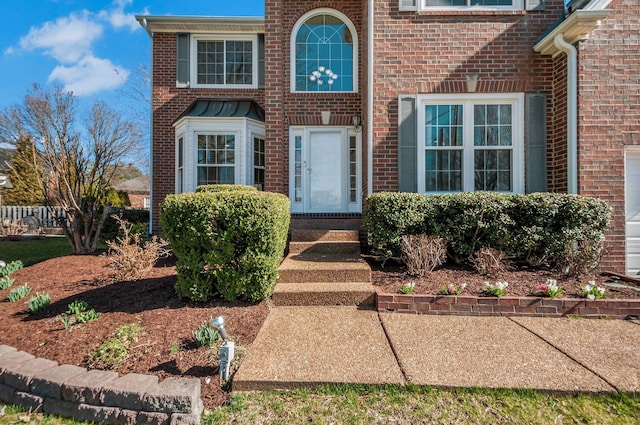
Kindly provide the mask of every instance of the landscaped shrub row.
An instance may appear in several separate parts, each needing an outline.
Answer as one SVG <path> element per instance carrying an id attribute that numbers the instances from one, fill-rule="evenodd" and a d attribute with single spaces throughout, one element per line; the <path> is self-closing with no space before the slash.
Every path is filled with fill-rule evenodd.
<path id="1" fill-rule="evenodd" d="M 367 198 L 364 225 L 371 238 L 372 252 L 383 259 L 400 257 L 402 236 L 424 234 L 443 237 L 447 242 L 448 252 L 455 262 L 460 263 L 470 260 L 473 254 L 481 248 L 489 247 L 504 251 L 511 259 L 524 261 L 535 266 L 545 264 L 564 266 L 567 261 L 591 262 L 599 260 L 604 234 L 609 224 L 611 209 L 607 203 L 601 200 L 585 196 L 549 193 L 538 193 L 526 195 L 509 195 L 486 192 L 474 192 L 436 195 L 401 193 L 376 193 Z"/>
<path id="2" fill-rule="evenodd" d="M 161 207 L 160 221 L 171 248 L 177 258 L 176 268 L 178 273 L 176 289 L 180 296 L 203 302 L 218 293 L 228 300 L 244 299 L 256 302 L 272 295 L 277 277 L 277 270 L 285 249 L 290 216 L 290 202 L 284 195 L 248 190 L 205 191 L 168 196 Z"/>

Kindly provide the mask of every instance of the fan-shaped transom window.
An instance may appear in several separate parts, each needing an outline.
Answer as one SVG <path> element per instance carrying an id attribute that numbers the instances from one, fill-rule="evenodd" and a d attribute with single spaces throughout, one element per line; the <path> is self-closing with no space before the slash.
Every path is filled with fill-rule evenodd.
<path id="1" fill-rule="evenodd" d="M 292 91 L 303 92 L 351 92 L 356 91 L 357 83 L 357 46 L 357 35 L 351 22 L 343 15 L 336 11 L 329 9 L 321 9 L 306 14 L 297 23 L 292 36 L 292 65 L 293 71 Z"/>

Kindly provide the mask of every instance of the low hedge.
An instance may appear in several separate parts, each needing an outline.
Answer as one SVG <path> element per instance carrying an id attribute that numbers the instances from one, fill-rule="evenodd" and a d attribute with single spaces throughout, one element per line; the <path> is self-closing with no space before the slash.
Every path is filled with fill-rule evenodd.
<path id="1" fill-rule="evenodd" d="M 559 265 L 576 246 L 601 246 L 610 221 L 611 207 L 604 201 L 586 196 L 551 193 L 538 193 L 526 195 L 508 195 L 489 192 L 465 192 L 452 194 L 430 195 L 407 193 L 377 193 L 368 197 L 365 208 L 364 227 L 369 234 L 373 253 L 384 259 L 401 257 L 400 244 L 402 236 L 422 233 L 443 237 L 448 243 L 448 252 L 452 259 L 458 263 L 466 262 L 479 248 L 490 247 L 504 251 L 509 257 L 536 265 L 544 263 Z"/>
<path id="2" fill-rule="evenodd" d="M 219 292 L 226 300 L 244 299 L 250 301 L 258 301 L 268 297 L 273 293 L 277 277 L 277 270 L 285 249 L 290 217 L 290 204 L 288 198 L 279 194 L 247 190 L 210 192 L 206 191 L 168 196 L 161 206 L 160 222 L 166 237 L 177 259 L 177 276 L 176 290 L 180 296 L 198 301 L 206 301 Z"/>

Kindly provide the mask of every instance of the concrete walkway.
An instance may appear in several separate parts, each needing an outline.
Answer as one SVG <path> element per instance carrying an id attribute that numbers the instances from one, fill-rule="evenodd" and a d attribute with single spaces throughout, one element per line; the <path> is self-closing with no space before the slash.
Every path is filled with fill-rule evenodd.
<path id="1" fill-rule="evenodd" d="M 233 379 L 233 391 L 280 389 L 329 383 L 414 384 L 446 387 L 525 388 L 556 391 L 612 392 L 617 391 L 640 393 L 640 325 L 635 322 L 616 320 L 588 320 L 566 319 L 412 315 L 393 313 L 381 313 L 349 307 L 277 307 L 273 309 Z"/>

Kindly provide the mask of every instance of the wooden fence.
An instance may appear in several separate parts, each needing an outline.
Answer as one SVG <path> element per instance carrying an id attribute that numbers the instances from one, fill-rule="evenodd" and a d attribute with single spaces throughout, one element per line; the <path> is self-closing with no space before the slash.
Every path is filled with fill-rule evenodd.
<path id="1" fill-rule="evenodd" d="M 41 227 L 60 227 L 57 221 L 47 207 L 41 206 L 0 206 L 0 224 L 7 225 L 10 223 L 18 223 L 26 217 L 31 216 L 36 217 L 39 221 Z M 64 210 L 60 207 L 54 207 L 55 215 L 61 217 L 65 216 Z"/>

